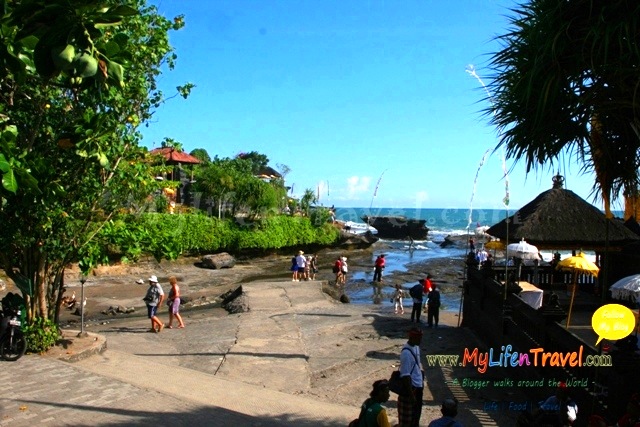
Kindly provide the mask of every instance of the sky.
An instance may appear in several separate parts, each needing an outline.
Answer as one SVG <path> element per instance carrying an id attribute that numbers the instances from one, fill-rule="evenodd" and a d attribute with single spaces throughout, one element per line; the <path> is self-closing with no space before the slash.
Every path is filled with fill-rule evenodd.
<path id="1" fill-rule="evenodd" d="M 187 101 L 178 96 L 168 101 L 157 111 L 148 128 L 142 127 L 145 147 L 159 147 L 165 136 L 179 141 L 186 152 L 203 147 L 211 157 L 235 157 L 238 153 L 256 151 L 266 155 L 274 170 L 285 164 L 291 171 L 284 177 L 293 197 L 300 197 L 307 188 L 319 193 L 319 205 L 343 207 L 440 208 L 502 208 L 506 190 L 501 151 L 494 152 L 500 136 L 483 111 L 490 106 L 483 84 L 489 84 L 489 57 L 501 47 L 493 38 L 509 30 L 508 17 L 515 2 L 504 0 L 428 0 L 406 1 L 214 0 L 198 1 L 150 0 L 167 19 L 184 14 L 185 28 L 171 34 L 171 43 L 179 57 L 175 69 L 163 73 L 158 83 L 167 96 L 175 92 L 175 86 L 190 82 L 196 85 Z M 507 160 L 510 208 L 517 209 L 551 187 L 551 177 L 558 172 L 565 176 L 565 187 L 601 208 L 592 196 L 593 176 L 581 174 L 579 166 L 566 158 L 562 164 L 525 174 L 525 163 Z M 477 77 L 468 72 L 472 65 Z"/>

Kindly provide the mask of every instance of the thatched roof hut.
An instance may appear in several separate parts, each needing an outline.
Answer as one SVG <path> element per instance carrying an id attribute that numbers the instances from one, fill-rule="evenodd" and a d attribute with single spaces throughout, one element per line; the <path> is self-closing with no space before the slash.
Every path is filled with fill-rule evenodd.
<path id="1" fill-rule="evenodd" d="M 640 236 L 632 232 L 619 219 L 607 219 L 601 211 L 581 198 L 572 191 L 562 188 L 562 177 L 558 176 L 554 178 L 554 188 L 540 194 L 532 201 L 524 206 L 512 216 L 490 227 L 485 233 L 510 242 L 516 242 L 523 239 L 541 249 L 578 249 L 600 251 L 608 244 L 610 250 L 619 250 L 622 246 L 640 240 Z"/>

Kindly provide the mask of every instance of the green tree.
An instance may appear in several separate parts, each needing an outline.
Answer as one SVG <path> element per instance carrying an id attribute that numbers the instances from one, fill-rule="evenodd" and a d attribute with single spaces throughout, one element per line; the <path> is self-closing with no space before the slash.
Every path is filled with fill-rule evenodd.
<path id="1" fill-rule="evenodd" d="M 208 153 L 205 149 L 201 148 L 197 148 L 193 150 L 189 153 L 189 154 L 198 159 L 205 164 L 211 163 L 211 159 Z"/>
<path id="2" fill-rule="evenodd" d="M 212 198 L 215 202 L 218 213 L 218 218 L 222 218 L 222 209 L 225 204 L 233 200 L 239 182 L 242 178 L 251 176 L 250 164 L 242 159 L 233 159 L 225 158 L 221 159 L 216 156 L 211 163 L 203 165 L 195 170 L 196 182 L 196 190 L 203 193 L 203 198 Z"/>
<path id="3" fill-rule="evenodd" d="M 251 167 L 251 172 L 255 175 L 259 174 L 260 172 L 268 166 L 269 160 L 267 156 L 259 153 L 255 151 L 252 151 L 248 153 L 240 153 L 237 157 L 246 161 L 250 163 Z"/>
<path id="4" fill-rule="evenodd" d="M 173 69 L 176 58 L 169 44 L 168 32 L 183 27 L 182 16 L 171 22 L 158 14 L 155 7 L 146 5 L 144 0 L 107 1 L 65 0 L 25 0 L 1 3 L 2 25 L 0 33 L 0 125 L 1 129 L 0 158 L 3 185 L 0 189 L 0 248 L 0 264 L 7 274 L 20 287 L 27 304 L 27 314 L 30 321 L 37 316 L 57 319 L 62 294 L 65 265 L 78 261 L 86 273 L 101 260 L 103 255 L 92 243 L 96 235 L 132 194 L 149 195 L 157 188 L 144 157 L 146 150 L 137 145 L 141 138 L 136 126 L 149 120 L 165 98 L 155 84 L 163 65 Z M 192 84 L 182 88 L 188 92 Z"/>
<path id="5" fill-rule="evenodd" d="M 174 150 L 178 152 L 182 152 L 183 150 L 183 144 L 174 139 L 169 137 L 165 137 L 161 142 L 161 147 L 164 148 L 173 148 Z"/>
<path id="6" fill-rule="evenodd" d="M 252 176 L 244 176 L 239 182 L 236 193 L 234 195 L 234 205 L 246 211 L 251 215 L 256 216 L 261 214 L 264 216 L 268 215 L 269 211 L 275 211 L 279 205 L 278 193 L 275 187 L 268 182 L 266 182 Z"/>
<path id="7" fill-rule="evenodd" d="M 501 132 L 500 145 L 505 145 L 507 157 L 525 160 L 527 172 L 538 167 L 551 166 L 566 153 L 577 160 L 585 170 L 594 170 L 596 174 L 594 189 L 604 200 L 606 213 L 610 216 L 610 200 L 616 198 L 621 191 L 635 194 L 638 184 L 640 113 L 638 98 L 640 86 L 640 50 L 637 43 L 640 30 L 640 3 L 623 1 L 594 2 L 590 0 L 559 1 L 555 0 L 533 0 L 514 9 L 510 30 L 498 38 L 503 48 L 493 55 L 491 62 L 495 75 L 490 86 L 493 95 L 490 115 Z"/>
<path id="8" fill-rule="evenodd" d="M 316 194 L 312 189 L 306 189 L 303 195 L 300 200 L 300 207 L 306 216 L 309 216 L 310 210 L 312 204 L 317 203 L 317 199 Z"/>

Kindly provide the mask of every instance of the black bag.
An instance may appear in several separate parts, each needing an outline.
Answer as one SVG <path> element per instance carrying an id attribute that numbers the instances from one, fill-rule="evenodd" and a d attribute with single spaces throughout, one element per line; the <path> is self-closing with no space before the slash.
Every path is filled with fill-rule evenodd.
<path id="1" fill-rule="evenodd" d="M 406 390 L 403 383 L 399 370 L 395 370 L 388 381 L 390 391 L 401 396 L 406 396 Z M 413 366 L 411 372 L 417 366 L 419 366 L 419 362 L 414 353 L 407 348 L 403 348 L 402 351 L 409 351 L 412 355 L 414 357 L 415 363 Z"/>
<path id="2" fill-rule="evenodd" d="M 389 390 L 394 393 L 400 396 L 405 394 L 405 388 L 402 379 L 401 379 L 399 370 L 395 370 L 397 371 L 392 372 L 391 376 L 388 382 L 389 386 Z"/>

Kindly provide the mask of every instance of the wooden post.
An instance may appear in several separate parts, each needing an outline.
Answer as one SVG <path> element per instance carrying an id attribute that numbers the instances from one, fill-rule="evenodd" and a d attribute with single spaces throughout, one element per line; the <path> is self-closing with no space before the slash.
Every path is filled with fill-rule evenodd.
<path id="1" fill-rule="evenodd" d="M 575 292 L 577 284 L 576 282 L 577 276 L 577 271 L 574 271 L 573 287 L 571 297 L 569 310 L 567 319 L 566 328 L 567 329 L 569 328 L 572 311 L 573 304 L 574 302 Z"/>

